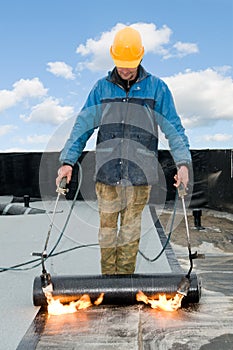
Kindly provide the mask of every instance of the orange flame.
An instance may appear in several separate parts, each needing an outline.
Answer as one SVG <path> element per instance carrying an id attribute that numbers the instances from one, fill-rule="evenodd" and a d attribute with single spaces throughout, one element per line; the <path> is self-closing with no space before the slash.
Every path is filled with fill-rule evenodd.
<path id="1" fill-rule="evenodd" d="M 174 298 L 167 299 L 166 294 L 160 295 L 158 300 L 151 298 L 147 297 L 142 291 L 139 291 L 136 296 L 136 300 L 144 302 L 146 304 L 150 304 L 153 309 L 157 309 L 155 308 L 165 311 L 175 311 L 181 307 L 181 302 L 184 296 L 178 293 L 176 294 Z"/>
<path id="2" fill-rule="evenodd" d="M 102 303 L 104 295 L 104 293 L 101 293 L 97 299 L 94 303 L 94 305 L 98 306 L 99 305 Z"/>
<path id="3" fill-rule="evenodd" d="M 54 299 L 51 292 L 46 292 L 45 295 L 47 299 L 48 307 L 47 306 L 48 314 L 51 315 L 58 315 L 65 314 L 74 313 L 81 309 L 85 309 L 93 305 L 91 301 L 90 296 L 87 294 L 82 295 L 80 299 L 76 301 L 73 301 L 66 305 L 62 304 L 59 299 Z M 101 293 L 100 295 L 94 303 L 94 305 L 98 305 L 102 303 L 104 295 L 104 293 Z"/>

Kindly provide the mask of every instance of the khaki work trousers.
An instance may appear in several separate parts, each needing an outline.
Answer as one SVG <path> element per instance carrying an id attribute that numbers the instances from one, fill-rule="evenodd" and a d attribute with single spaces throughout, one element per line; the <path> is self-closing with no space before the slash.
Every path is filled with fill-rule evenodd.
<path id="1" fill-rule="evenodd" d="M 96 191 L 98 202 L 100 220 L 99 237 L 99 241 L 101 252 L 101 268 L 102 274 L 131 274 L 135 272 L 136 259 L 138 251 L 141 232 L 141 218 L 142 212 L 149 198 L 151 186 L 112 186 L 97 182 L 96 185 Z"/>

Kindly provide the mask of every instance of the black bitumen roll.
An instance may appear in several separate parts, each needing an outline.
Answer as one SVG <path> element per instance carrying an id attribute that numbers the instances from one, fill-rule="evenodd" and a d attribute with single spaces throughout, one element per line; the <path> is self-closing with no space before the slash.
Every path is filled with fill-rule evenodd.
<path id="1" fill-rule="evenodd" d="M 70 276 L 66 275 L 62 276 L 52 276 L 53 292 L 54 299 L 58 299 L 63 303 L 68 303 L 79 299 L 84 294 L 89 294 L 92 301 L 96 300 L 101 293 L 104 293 L 104 298 L 102 304 L 115 305 L 131 305 L 136 303 L 136 294 L 140 291 L 144 292 L 149 297 L 153 296 L 156 300 L 159 294 L 166 294 L 167 297 L 172 298 L 176 294 L 178 285 L 185 274 L 179 274 L 167 273 L 165 274 L 143 274 L 121 275 L 90 275 Z M 184 298 L 182 303 L 198 303 L 201 295 L 201 286 L 196 274 L 192 274 L 190 278 L 190 287 L 187 296 Z M 46 306 L 47 302 L 41 286 L 41 278 L 37 276 L 34 280 L 33 289 L 33 302 L 35 306 Z"/>
<path id="2" fill-rule="evenodd" d="M 20 215 L 37 214 L 41 214 L 46 212 L 45 210 L 36 208 L 27 207 L 15 204 L 10 203 L 8 204 L 0 204 L 0 215 Z"/>

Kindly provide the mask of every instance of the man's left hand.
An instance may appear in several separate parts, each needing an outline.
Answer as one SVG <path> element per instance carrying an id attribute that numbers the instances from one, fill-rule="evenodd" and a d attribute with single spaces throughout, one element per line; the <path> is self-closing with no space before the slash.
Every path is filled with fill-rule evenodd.
<path id="1" fill-rule="evenodd" d="M 189 180 L 189 171 L 187 166 L 183 165 L 178 169 L 176 176 L 175 174 L 174 178 L 176 182 L 175 184 L 174 182 L 174 186 L 178 188 L 182 182 L 183 186 L 184 184 L 185 189 L 187 189 L 187 187 Z"/>

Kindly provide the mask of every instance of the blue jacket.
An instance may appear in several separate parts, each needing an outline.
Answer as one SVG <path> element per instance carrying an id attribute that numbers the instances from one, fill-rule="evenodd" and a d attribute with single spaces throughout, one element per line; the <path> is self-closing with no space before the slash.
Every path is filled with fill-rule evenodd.
<path id="1" fill-rule="evenodd" d="M 124 184 L 129 185 L 137 185 L 154 184 L 157 180 L 157 171 L 158 163 L 157 159 L 158 145 L 158 125 L 168 140 L 173 158 L 177 166 L 191 163 L 191 157 L 188 140 L 180 119 L 176 111 L 171 93 L 166 84 L 160 79 L 145 71 L 143 67 L 139 65 L 139 73 L 137 81 L 126 91 L 119 83 L 115 69 L 97 82 L 91 91 L 84 106 L 77 117 L 70 135 L 60 155 L 60 162 L 74 166 L 85 147 L 87 141 L 97 127 L 98 129 L 96 152 L 96 163 L 95 180 L 110 185 Z"/>

